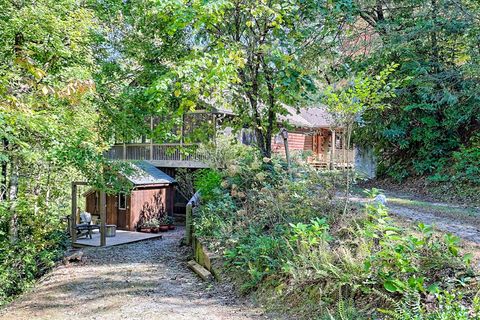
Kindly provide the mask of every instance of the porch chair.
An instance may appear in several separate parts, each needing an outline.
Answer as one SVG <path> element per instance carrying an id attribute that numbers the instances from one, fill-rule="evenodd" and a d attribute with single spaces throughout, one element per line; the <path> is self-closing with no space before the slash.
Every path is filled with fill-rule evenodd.
<path id="1" fill-rule="evenodd" d="M 82 212 L 80 215 L 80 224 L 76 224 L 77 235 L 80 237 L 84 236 L 86 237 L 88 236 L 91 240 L 92 238 L 92 230 L 96 229 L 100 230 L 100 226 L 95 224 L 92 224 L 92 218 L 90 213 L 86 212 Z"/>

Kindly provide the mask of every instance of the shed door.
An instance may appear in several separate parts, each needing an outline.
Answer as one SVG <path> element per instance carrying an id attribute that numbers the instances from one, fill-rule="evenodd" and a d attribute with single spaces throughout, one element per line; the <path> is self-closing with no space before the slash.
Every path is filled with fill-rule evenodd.
<path id="1" fill-rule="evenodd" d="M 126 228 L 126 222 L 127 202 L 127 197 L 125 193 L 120 193 L 117 198 L 117 213 L 118 211 L 117 226 L 119 228 Z"/>

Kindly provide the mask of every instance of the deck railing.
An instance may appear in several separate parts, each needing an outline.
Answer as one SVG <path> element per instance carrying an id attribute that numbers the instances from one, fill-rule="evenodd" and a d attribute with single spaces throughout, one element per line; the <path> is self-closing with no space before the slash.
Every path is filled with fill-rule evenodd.
<path id="1" fill-rule="evenodd" d="M 352 149 L 335 149 L 333 160 L 331 156 L 332 152 L 330 150 L 327 154 L 327 158 L 325 160 L 328 162 L 332 161 L 337 164 L 342 164 L 353 163 L 355 158 L 354 157 L 354 150 Z"/>
<path id="2" fill-rule="evenodd" d="M 307 162 L 311 164 L 316 167 L 323 168 L 354 167 L 355 157 L 355 151 L 351 149 L 335 149 L 334 155 L 332 158 L 332 154 L 331 150 L 327 151 L 326 154 L 321 154 L 307 158 Z"/>
<path id="3" fill-rule="evenodd" d="M 206 163 L 208 159 L 208 154 L 200 148 L 198 144 L 146 144 L 117 144 L 113 146 L 107 151 L 105 155 L 108 159 L 115 160 L 141 160 L 154 161 L 173 162 L 178 164 L 178 161 L 185 163 L 189 162 L 193 164 Z M 353 166 L 355 153 L 352 149 L 335 149 L 333 159 L 331 149 L 325 154 L 321 154 L 310 160 L 310 162 L 328 167 L 333 162 L 337 166 L 343 166 L 348 167 Z"/>
<path id="4" fill-rule="evenodd" d="M 106 158 L 113 160 L 139 160 L 162 161 L 193 161 L 202 162 L 207 159 L 207 155 L 204 151 L 200 149 L 198 144 L 147 144 L 117 144 L 111 147 L 111 149 L 106 152 Z"/>

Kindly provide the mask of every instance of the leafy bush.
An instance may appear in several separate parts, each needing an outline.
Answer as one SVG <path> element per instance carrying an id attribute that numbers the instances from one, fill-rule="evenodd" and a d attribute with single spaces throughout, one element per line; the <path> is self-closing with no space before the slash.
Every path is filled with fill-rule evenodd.
<path id="1" fill-rule="evenodd" d="M 195 189 L 201 191 L 203 200 L 207 201 L 214 198 L 218 191 L 222 177 L 218 171 L 210 169 L 203 169 L 198 172 L 195 176 Z"/>
<path id="2" fill-rule="evenodd" d="M 261 234 L 259 231 L 252 228 L 238 240 L 235 246 L 225 251 L 225 256 L 228 265 L 248 274 L 249 276 L 242 285 L 242 290 L 248 290 L 256 287 L 267 276 L 276 274 L 280 269 L 287 252 L 285 243 L 285 239 L 279 236 L 281 234 Z"/>
<path id="3" fill-rule="evenodd" d="M 451 234 L 440 237 L 435 234 L 431 226 L 420 224 L 413 230 L 397 226 L 389 216 L 385 206 L 368 203 L 360 213 L 355 207 L 345 215 L 331 194 L 332 183 L 320 173 L 295 162 L 289 174 L 281 159 L 260 159 L 256 154 L 234 158 L 215 174 L 216 187 L 211 198 L 202 205 L 195 221 L 196 235 L 206 238 L 215 252 L 223 252 L 227 267 L 244 291 L 258 290 L 267 304 L 293 312 L 299 317 L 310 318 L 312 314 L 338 319 L 358 319 L 375 317 L 392 318 L 405 316 L 398 312 L 399 307 L 416 304 L 419 308 L 409 310 L 410 314 L 401 319 L 450 319 L 454 315 L 461 319 L 464 314 L 477 312 L 475 272 L 470 267 L 471 255 L 460 255 L 459 250 L 459 239 Z M 445 292 L 457 292 L 455 300 Z M 374 196 L 379 190 L 371 190 L 369 195 Z M 430 317 L 431 312 L 435 312 L 437 317 Z"/>
<path id="4" fill-rule="evenodd" d="M 467 183 L 478 186 L 480 183 L 480 141 L 477 145 L 470 148 L 461 148 L 461 150 L 453 154 L 454 162 L 452 179 L 462 182 Z"/>
<path id="5" fill-rule="evenodd" d="M 423 305 L 420 294 L 417 292 L 412 292 L 407 299 L 403 300 L 399 303 L 394 303 L 396 306 L 394 310 L 380 310 L 394 320 L 458 320 L 479 319 L 480 301 L 477 296 L 474 297 L 471 310 L 461 303 L 463 297 L 461 293 L 444 291 L 435 295 L 431 300 L 438 304 L 438 308 L 434 310 L 428 310 L 428 306 Z"/>
<path id="6" fill-rule="evenodd" d="M 21 211 L 28 208 L 27 204 L 19 207 L 18 217 L 20 226 L 18 240 L 14 242 L 10 240 L 6 231 L 11 213 L 7 210 L 8 206 L 4 203 L 0 208 L 0 305 L 5 303 L 31 286 L 37 278 L 49 270 L 62 255 L 66 247 L 66 233 L 62 230 L 65 226 L 58 220 L 58 216 L 53 213 L 48 217 L 41 215 L 32 215 L 27 211 Z"/>
<path id="7" fill-rule="evenodd" d="M 227 193 L 222 193 L 222 194 L 201 206 L 201 218 L 195 220 L 195 231 L 196 235 L 205 238 L 209 238 L 216 239 L 221 238 L 232 230 L 229 226 L 233 221 L 234 217 L 232 213 L 236 211 L 236 205 L 232 197 Z"/>

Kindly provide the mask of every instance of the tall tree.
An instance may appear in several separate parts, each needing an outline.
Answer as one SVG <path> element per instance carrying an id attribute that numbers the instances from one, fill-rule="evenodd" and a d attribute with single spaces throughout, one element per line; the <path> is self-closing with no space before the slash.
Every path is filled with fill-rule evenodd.
<path id="1" fill-rule="evenodd" d="M 61 232 L 63 228 L 60 218 L 69 213 L 70 185 L 73 179 L 86 179 L 94 181 L 103 167 L 101 151 L 104 146 L 97 131 L 98 115 L 94 99 L 93 73 L 96 69 L 92 49 L 94 40 L 91 36 L 96 14 L 81 1 L 69 0 L 10 1 L 0 0 L 0 141 L 0 158 L 2 174 L 0 193 L 5 194 L 0 199 L 0 275 L 2 282 L 0 289 L 0 305 L 4 298 L 18 293 L 36 276 L 50 266 L 62 241 Z"/>
<path id="2" fill-rule="evenodd" d="M 308 100 L 308 95 L 315 90 L 308 58 L 315 48 L 317 53 L 335 41 L 334 34 L 339 30 L 337 22 L 348 20 L 349 0 L 335 2 L 316 0 L 301 1 L 267 0 L 258 1 L 248 0 L 176 1 L 168 0 L 154 3 L 145 1 L 125 4 L 123 11 L 128 30 L 122 35 L 124 45 L 119 56 L 124 61 L 134 59 L 140 72 L 127 86 L 131 90 L 141 89 L 137 93 L 144 93 L 143 87 L 148 86 L 147 97 L 150 110 L 157 113 L 174 111 L 178 116 L 196 108 L 225 107 L 238 113 L 233 124 L 238 128 L 247 127 L 254 131 L 257 145 L 265 156 L 271 156 L 271 138 L 277 126 L 277 116 L 286 112 L 283 103 L 298 107 Z M 138 109 L 138 104 L 145 96 L 130 105 L 134 109 Z"/>
<path id="3" fill-rule="evenodd" d="M 364 114 L 362 124 L 358 131 L 357 141 L 364 143 L 374 144 L 380 161 L 380 172 L 398 179 L 413 175 L 437 175 L 450 169 L 454 154 L 464 147 L 474 147 L 475 137 L 479 135 L 480 123 L 479 49 L 478 45 L 480 8 L 478 2 L 466 0 L 432 0 L 428 1 L 408 0 L 397 1 L 377 0 L 356 0 L 357 23 L 351 33 L 352 37 L 345 43 L 356 43 L 353 37 L 359 38 L 362 32 L 368 35 L 362 43 L 367 45 L 364 50 L 356 49 L 343 61 L 350 67 L 357 70 L 378 70 L 389 63 L 399 63 L 399 68 L 396 75 L 405 81 L 403 88 L 392 102 L 391 107 L 382 111 L 372 110 Z"/>

